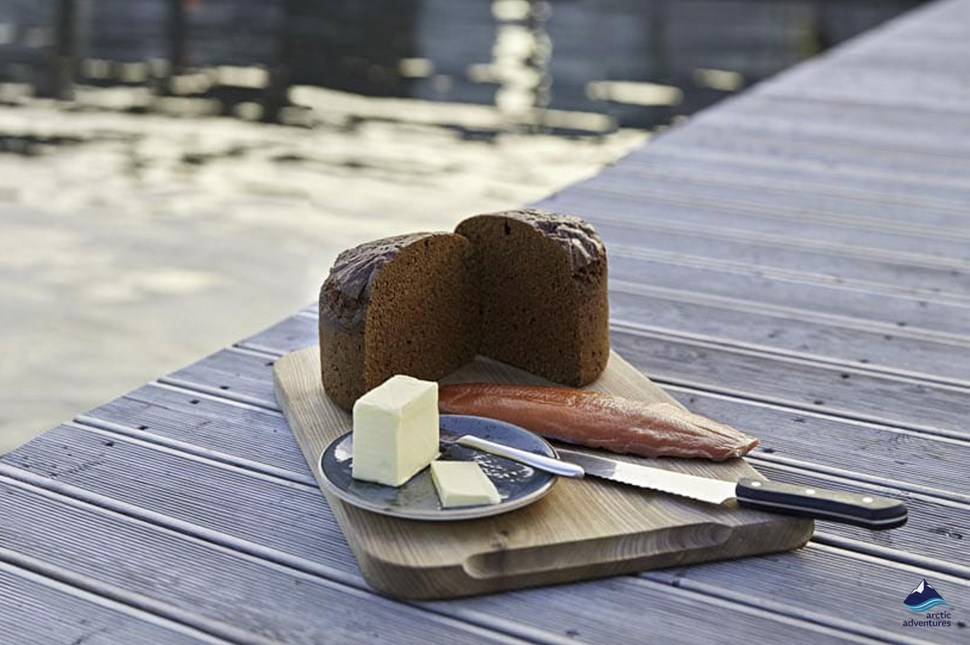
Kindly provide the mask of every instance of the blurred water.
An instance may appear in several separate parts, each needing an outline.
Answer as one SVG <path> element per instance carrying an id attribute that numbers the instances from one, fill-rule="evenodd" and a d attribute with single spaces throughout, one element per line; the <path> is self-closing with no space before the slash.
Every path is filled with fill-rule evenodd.
<path id="1" fill-rule="evenodd" d="M 311 301 L 337 252 L 361 241 L 405 231 L 447 229 L 471 213 L 523 205 L 596 171 L 648 137 L 647 131 L 709 104 L 909 6 L 912 2 L 809 2 L 577 0 L 551 2 L 438 0 L 3 0 L 0 14 L 0 452 L 33 434 L 254 332 Z"/>
<path id="2" fill-rule="evenodd" d="M 0 81 L 23 83 L 41 95 L 63 95 L 69 77 L 94 85 L 146 86 L 176 96 L 215 100 L 222 113 L 254 113 L 270 121 L 300 120 L 288 89 L 306 84 L 362 94 L 496 105 L 510 121 L 570 130 L 598 132 L 621 126 L 652 127 L 691 113 L 920 3 L 915 0 L 778 1 L 770 0 L 327 0 L 7 0 L 0 5 Z M 601 120 L 561 114 L 544 119 L 546 109 L 608 116 Z"/>

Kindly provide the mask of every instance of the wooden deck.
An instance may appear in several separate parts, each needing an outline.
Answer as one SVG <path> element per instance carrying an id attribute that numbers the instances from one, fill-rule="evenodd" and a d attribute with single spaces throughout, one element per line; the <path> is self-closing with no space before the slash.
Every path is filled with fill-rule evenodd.
<path id="1" fill-rule="evenodd" d="M 820 522 L 813 542 L 796 552 L 445 602 L 401 603 L 370 593 L 274 401 L 270 366 L 279 355 L 316 341 L 316 313 L 307 309 L 261 333 L 66 423 L 0 459 L 0 643 L 334 642 L 528 642 L 551 643 L 921 641 L 970 641 L 970 425 L 970 6 L 970 0 L 950 0 L 918 10 L 694 118 L 594 178 L 545 200 L 542 206 L 583 215 L 595 224 L 609 245 L 614 347 L 694 410 L 749 430 L 763 440 L 750 462 L 771 479 L 904 497 L 911 508 L 906 527 L 881 533 Z M 903 599 L 925 577 L 951 604 L 952 628 L 905 628 Z"/>

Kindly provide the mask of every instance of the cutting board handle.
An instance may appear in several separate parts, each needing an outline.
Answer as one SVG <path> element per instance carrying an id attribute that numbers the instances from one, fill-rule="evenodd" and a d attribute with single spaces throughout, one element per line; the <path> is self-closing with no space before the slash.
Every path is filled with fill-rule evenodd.
<path id="1" fill-rule="evenodd" d="M 658 559 L 671 563 L 671 555 L 679 552 L 718 547 L 728 541 L 732 533 L 731 527 L 715 522 L 706 522 L 644 533 L 632 533 L 624 537 L 608 536 L 598 540 L 587 539 L 577 543 L 570 542 L 532 547 L 518 548 L 502 546 L 496 550 L 472 555 L 463 562 L 465 575 L 479 580 L 541 574 L 545 572 L 555 572 L 559 578 L 564 571 L 597 570 L 602 575 L 612 575 L 611 566 L 629 572 L 631 563 L 642 562 L 646 569 L 651 560 Z"/>

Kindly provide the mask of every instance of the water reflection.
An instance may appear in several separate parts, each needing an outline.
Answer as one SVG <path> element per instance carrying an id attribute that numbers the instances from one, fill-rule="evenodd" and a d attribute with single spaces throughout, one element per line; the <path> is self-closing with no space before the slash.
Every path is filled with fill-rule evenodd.
<path id="1" fill-rule="evenodd" d="M 406 97 L 494 106 L 500 115 L 498 127 L 506 131 L 544 129 L 599 133 L 623 126 L 651 128 L 693 112 L 913 6 L 917 0 L 780 2 L 765 0 L 494 0 L 490 3 L 465 0 L 8 0 L 0 6 L 0 101 L 10 103 L 32 96 L 90 100 L 94 90 L 120 90 L 97 95 L 101 106 L 124 110 L 233 115 L 242 118 L 305 126 L 313 120 L 298 98 L 300 87 L 326 87 L 371 96 Z"/>

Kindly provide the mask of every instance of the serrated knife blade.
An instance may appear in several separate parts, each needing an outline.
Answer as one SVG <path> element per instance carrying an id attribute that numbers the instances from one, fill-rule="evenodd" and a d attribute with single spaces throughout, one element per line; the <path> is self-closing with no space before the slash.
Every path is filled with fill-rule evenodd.
<path id="1" fill-rule="evenodd" d="M 581 467 L 587 476 L 594 476 L 630 485 L 686 497 L 713 504 L 721 504 L 736 497 L 736 482 L 718 480 L 656 468 L 640 466 L 613 459 L 600 457 L 561 448 L 556 450 L 561 459 Z"/>
<path id="2" fill-rule="evenodd" d="M 465 436 L 458 439 L 458 443 L 517 461 L 565 477 L 578 478 L 593 476 L 625 484 L 680 496 L 718 505 L 735 498 L 740 506 L 770 512 L 810 517 L 856 525 L 872 529 L 890 529 L 906 524 L 908 512 L 903 501 L 871 494 L 822 489 L 809 485 L 789 484 L 747 477 L 734 481 L 727 481 L 656 468 L 563 448 L 556 448 L 558 460 L 500 444 L 476 436 Z"/>

